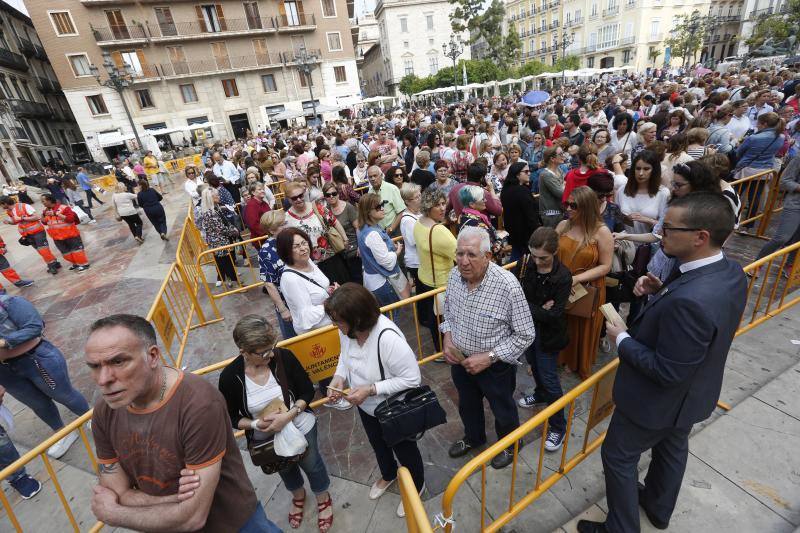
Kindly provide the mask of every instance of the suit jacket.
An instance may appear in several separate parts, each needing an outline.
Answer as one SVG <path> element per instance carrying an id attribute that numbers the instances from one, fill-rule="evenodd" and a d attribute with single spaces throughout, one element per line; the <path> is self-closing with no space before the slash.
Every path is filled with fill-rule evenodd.
<path id="1" fill-rule="evenodd" d="M 629 326 L 631 338 L 624 339 L 619 346 L 620 362 L 613 391 L 616 409 L 632 421 L 645 428 L 654 429 L 689 426 L 710 416 L 719 397 L 727 355 L 746 303 L 746 279 L 740 265 L 724 258 L 718 261 L 690 271 L 673 281 L 654 295 Z"/>

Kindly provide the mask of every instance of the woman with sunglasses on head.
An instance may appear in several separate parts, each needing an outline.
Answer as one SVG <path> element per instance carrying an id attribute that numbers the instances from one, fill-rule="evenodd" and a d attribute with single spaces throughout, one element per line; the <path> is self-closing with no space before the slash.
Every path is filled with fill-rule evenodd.
<path id="1" fill-rule="evenodd" d="M 633 176 L 629 178 L 624 188 L 617 192 L 616 201 L 623 213 L 629 218 L 628 229 L 635 233 L 645 233 L 651 231 L 656 222 L 663 216 L 669 196 L 669 190 L 661 185 L 661 163 L 657 155 L 653 151 L 646 150 L 639 153 L 634 160 L 632 170 Z"/>
<path id="2" fill-rule="evenodd" d="M 318 447 L 316 417 L 308 406 L 314 398 L 314 386 L 304 368 L 290 350 L 275 347 L 278 341 L 274 330 L 267 320 L 252 313 L 241 318 L 234 327 L 233 338 L 240 353 L 220 374 L 218 387 L 226 402 L 231 423 L 235 430 L 244 430 L 248 446 L 267 441 L 290 423 L 305 436 L 308 446 L 301 459 L 277 472 L 292 497 L 292 506 L 287 518 L 292 529 L 300 528 L 303 520 L 306 492 L 301 471 L 306 475 L 317 502 L 318 528 L 321 533 L 326 533 L 333 523 L 333 507 L 329 490 L 330 480 L 326 466 Z M 263 414 L 268 405 L 271 412 Z"/>
<path id="3" fill-rule="evenodd" d="M 378 223 L 385 217 L 384 204 L 379 195 L 374 193 L 368 193 L 361 198 L 358 205 L 358 248 L 363 266 L 364 286 L 374 294 L 381 306 L 393 303 L 410 296 L 410 286 L 400 268 L 398 260 L 403 250 L 403 242 L 394 244 L 388 234 Z"/>
<path id="4" fill-rule="evenodd" d="M 563 220 L 562 201 L 564 190 L 564 180 L 560 165 L 564 162 L 566 155 L 560 146 L 545 149 L 543 153 L 542 168 L 539 174 L 539 211 L 543 226 L 555 228 Z"/>
<path id="5" fill-rule="evenodd" d="M 348 269 L 350 280 L 358 283 L 362 283 L 362 265 L 360 257 L 358 255 L 357 230 L 358 224 L 357 220 L 358 214 L 356 207 L 345 199 L 343 199 L 341 190 L 333 183 L 328 183 L 323 186 L 323 195 L 328 207 L 344 229 L 347 241 L 345 249 L 342 254 Z"/>
<path id="6" fill-rule="evenodd" d="M 582 186 L 573 190 L 565 203 L 567 219 L 558 224 L 556 230 L 559 235 L 559 245 L 558 258 L 569 269 L 573 276 L 573 285 L 579 283 L 591 285 L 598 291 L 593 314 L 587 318 L 568 314 L 567 320 L 570 344 L 560 352 L 559 363 L 567 365 L 583 379 L 589 378 L 596 356 L 604 316 L 596 309 L 605 302 L 605 276 L 610 272 L 614 247 L 612 234 L 605 224 L 600 214 L 597 195 L 587 186 Z"/>
<path id="7" fill-rule="evenodd" d="M 404 183 L 408 183 L 409 178 L 404 167 L 397 166 L 389 169 L 386 174 L 385 179 L 390 183 L 400 189 Z"/>
<path id="8" fill-rule="evenodd" d="M 301 182 L 290 182 L 285 184 L 286 199 L 289 203 L 289 207 L 286 211 L 287 218 L 286 222 L 288 227 L 295 227 L 304 231 L 309 237 L 312 244 L 311 259 L 329 279 L 335 282 L 343 283 L 349 280 L 348 270 L 342 255 L 336 253 L 326 235 L 331 227 L 335 228 L 341 236 L 345 236 L 346 232 L 331 211 L 321 202 L 311 202 L 306 200 L 306 185 Z"/>

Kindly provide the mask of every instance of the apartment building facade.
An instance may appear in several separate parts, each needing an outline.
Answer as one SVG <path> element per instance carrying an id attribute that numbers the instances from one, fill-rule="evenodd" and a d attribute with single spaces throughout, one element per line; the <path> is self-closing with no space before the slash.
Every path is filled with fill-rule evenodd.
<path id="1" fill-rule="evenodd" d="M 44 50 L 39 41 L 30 18 L 4 2 L 0 2 L 0 108 L 0 171 L 5 181 L 10 183 L 33 171 L 40 170 L 46 165 L 59 160 L 71 165 L 74 156 L 83 156 L 75 149 L 83 139 Z"/>
<path id="2" fill-rule="evenodd" d="M 383 66 L 383 86 L 378 92 L 384 95 L 399 96 L 399 83 L 405 75 L 413 74 L 421 78 L 437 73 L 440 68 L 452 65 L 451 60 L 445 56 L 442 47 L 453 35 L 450 19 L 454 6 L 445 0 L 378 0 L 374 13 L 378 22 L 380 53 Z M 468 60 L 471 56 L 467 33 L 455 35 L 464 42 L 463 52 L 458 59 Z"/>
<path id="3" fill-rule="evenodd" d="M 506 5 L 506 20 L 504 26 L 514 25 L 522 43 L 518 64 L 536 60 L 551 66 L 563 54 L 560 44 L 564 29 L 561 0 L 510 0 Z"/>
<path id="4" fill-rule="evenodd" d="M 205 122 L 209 127 L 187 133 L 197 139 L 230 139 L 275 126 L 285 110 L 309 116 L 314 105 L 325 110 L 350 105 L 359 99 L 359 85 L 349 19 L 353 16 L 353 0 L 281 0 L 277 2 L 221 0 L 201 2 L 146 0 L 28 0 L 27 4 L 42 41 L 95 159 L 110 159 L 121 149 L 120 139 L 130 139 L 133 133 L 120 98 L 124 98 L 138 132 L 147 149 L 155 147 L 144 130 L 183 129 Z M 118 66 L 131 72 L 132 82 L 122 93 L 98 84 L 91 67 L 96 65 L 105 80 L 104 53 Z M 299 68 L 305 57 L 313 68 L 309 77 Z"/>

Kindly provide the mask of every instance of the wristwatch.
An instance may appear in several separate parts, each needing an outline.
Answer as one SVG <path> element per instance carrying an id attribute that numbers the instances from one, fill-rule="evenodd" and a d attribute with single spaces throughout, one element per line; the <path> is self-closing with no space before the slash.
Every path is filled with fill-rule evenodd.
<path id="1" fill-rule="evenodd" d="M 490 363 L 493 364 L 498 361 L 498 357 L 493 350 L 488 352 Z"/>

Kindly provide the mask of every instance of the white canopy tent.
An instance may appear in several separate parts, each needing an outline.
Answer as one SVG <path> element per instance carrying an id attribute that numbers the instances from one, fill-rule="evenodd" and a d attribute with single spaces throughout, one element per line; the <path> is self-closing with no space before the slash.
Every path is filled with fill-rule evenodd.
<path id="1" fill-rule="evenodd" d="M 340 111 L 341 107 L 339 106 L 334 106 L 325 104 L 321 104 L 316 106 L 316 113 L 325 113 L 336 112 Z M 314 111 L 310 108 L 307 108 L 306 111 Z"/>
<path id="2" fill-rule="evenodd" d="M 384 101 L 389 100 L 394 100 L 398 97 L 390 96 L 379 95 L 371 97 L 362 99 L 360 103 L 375 103 Z M 423 93 L 418 93 L 413 96 L 419 95 Z"/>
<path id="3" fill-rule="evenodd" d="M 275 121 L 288 120 L 300 117 L 304 115 L 303 111 L 288 109 L 290 110 L 285 110 L 269 117 L 271 121 Z"/>
<path id="4" fill-rule="evenodd" d="M 187 131 L 182 127 L 175 127 L 171 128 L 165 128 L 149 130 L 146 128 L 145 133 L 153 136 L 170 134 L 175 133 Z"/>
<path id="5" fill-rule="evenodd" d="M 124 144 L 125 141 L 132 140 L 137 137 L 133 134 L 122 134 L 118 131 L 113 131 L 115 132 L 98 133 L 97 139 L 98 143 L 102 148 Z"/>
<path id="6" fill-rule="evenodd" d="M 208 121 L 206 122 L 193 124 L 180 128 L 181 131 L 193 131 L 199 129 L 205 129 L 215 125 L 221 124 L 217 122 Z"/>

